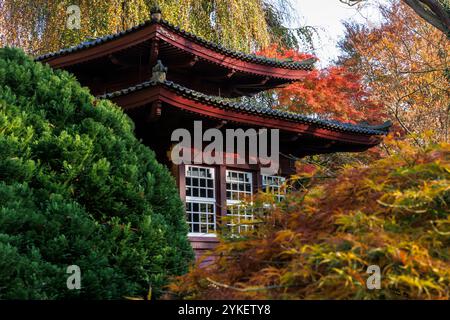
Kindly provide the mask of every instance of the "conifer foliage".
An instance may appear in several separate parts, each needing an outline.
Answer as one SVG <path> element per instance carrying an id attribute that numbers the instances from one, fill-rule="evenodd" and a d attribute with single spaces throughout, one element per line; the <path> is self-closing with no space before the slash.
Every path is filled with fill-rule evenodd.
<path id="1" fill-rule="evenodd" d="M 54 70 L 34 61 L 18 49 L 4 48 L 0 50 L 0 299 L 119 298 L 136 295 L 145 296 L 150 288 L 158 295 L 168 276 L 185 272 L 192 257 L 192 251 L 188 242 L 183 206 L 179 198 L 174 181 L 167 169 L 157 162 L 153 153 L 134 137 L 132 121 L 117 107 L 107 100 L 98 101 L 67 72 Z M 68 290 L 66 283 L 69 274 L 65 272 L 69 265 L 78 265 L 81 270 L 81 290 Z"/>

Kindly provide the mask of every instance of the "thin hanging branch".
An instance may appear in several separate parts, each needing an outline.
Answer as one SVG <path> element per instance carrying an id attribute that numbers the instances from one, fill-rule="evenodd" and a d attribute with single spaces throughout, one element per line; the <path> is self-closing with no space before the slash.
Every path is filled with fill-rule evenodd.
<path id="1" fill-rule="evenodd" d="M 293 287 L 293 285 L 277 285 L 261 287 L 255 287 L 241 288 L 221 283 L 213 280 L 208 277 L 207 276 L 206 280 L 213 284 L 219 287 L 220 287 L 237 291 L 242 292 L 247 292 L 260 291 L 276 289 Z"/>

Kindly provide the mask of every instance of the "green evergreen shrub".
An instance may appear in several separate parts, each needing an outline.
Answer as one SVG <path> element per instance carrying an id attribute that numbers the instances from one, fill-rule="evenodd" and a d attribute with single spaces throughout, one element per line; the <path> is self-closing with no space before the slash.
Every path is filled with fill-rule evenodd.
<path id="1" fill-rule="evenodd" d="M 174 180 L 166 168 L 157 162 L 153 152 L 139 142 L 134 136 L 132 122 L 118 107 L 106 100 L 95 100 L 86 88 L 82 88 L 72 75 L 35 62 L 18 49 L 2 48 L 0 52 L 0 299 L 121 298 L 125 296 L 146 295 L 150 285 L 154 294 L 159 295 L 169 276 L 186 272 L 193 255 L 188 240 L 183 205 L 179 198 Z M 68 290 L 66 284 L 67 277 L 66 268 L 70 265 L 78 265 L 81 269 L 81 290 Z"/>

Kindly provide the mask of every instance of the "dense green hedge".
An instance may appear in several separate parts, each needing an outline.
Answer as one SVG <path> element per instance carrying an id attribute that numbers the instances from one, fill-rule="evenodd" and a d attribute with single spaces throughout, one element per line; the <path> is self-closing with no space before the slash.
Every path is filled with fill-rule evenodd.
<path id="1" fill-rule="evenodd" d="M 97 101 L 67 72 L 53 70 L 47 66 L 37 63 L 17 49 L 3 48 L 0 52 L 0 298 L 37 299 L 54 299 L 74 297 L 91 298 L 120 298 L 124 296 L 145 295 L 151 283 L 154 293 L 158 294 L 170 274 L 183 274 L 193 256 L 188 240 L 183 208 L 173 179 L 167 169 L 157 162 L 153 152 L 143 145 L 133 136 L 133 122 L 117 107 L 107 100 Z M 68 290 L 66 268 L 74 264 L 81 267 L 81 290 Z"/>

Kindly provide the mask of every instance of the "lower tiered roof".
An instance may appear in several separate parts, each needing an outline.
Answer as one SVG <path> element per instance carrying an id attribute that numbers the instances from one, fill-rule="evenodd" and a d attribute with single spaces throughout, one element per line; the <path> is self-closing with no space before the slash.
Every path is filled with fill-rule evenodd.
<path id="1" fill-rule="evenodd" d="M 206 95 L 175 83 L 171 81 L 162 81 L 150 80 L 131 87 L 97 96 L 100 99 L 113 99 L 121 96 L 125 96 L 147 88 L 162 86 L 177 93 L 181 96 L 190 98 L 190 99 L 204 103 L 206 105 L 211 105 L 227 111 L 233 111 L 252 115 L 256 115 L 268 118 L 279 119 L 291 122 L 315 126 L 329 130 L 340 132 L 354 133 L 368 135 L 386 135 L 389 131 L 391 124 L 390 120 L 381 125 L 374 126 L 348 123 L 311 116 L 277 109 L 258 106 L 252 104 L 239 102 L 234 102 L 215 96 Z"/>
<path id="2" fill-rule="evenodd" d="M 301 136 L 305 139 L 320 139 L 320 144 L 327 145 L 327 140 L 330 144 L 328 148 L 330 152 L 343 151 L 361 151 L 377 145 L 388 132 L 391 125 L 390 121 L 377 126 L 361 124 L 353 124 L 326 119 L 270 108 L 257 106 L 249 103 L 235 102 L 220 97 L 206 95 L 170 81 L 154 79 L 120 90 L 96 96 L 100 99 L 109 99 L 115 102 L 127 111 L 133 109 L 147 107 L 156 101 L 162 102 L 186 112 L 193 114 L 198 118 L 210 118 L 235 123 L 246 126 L 274 128 L 293 136 Z"/>

